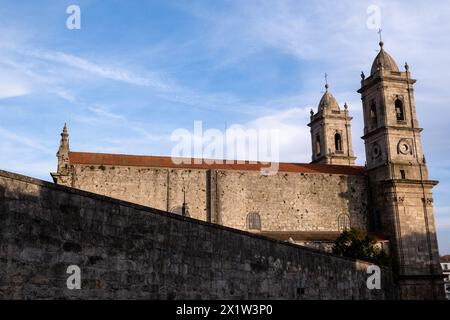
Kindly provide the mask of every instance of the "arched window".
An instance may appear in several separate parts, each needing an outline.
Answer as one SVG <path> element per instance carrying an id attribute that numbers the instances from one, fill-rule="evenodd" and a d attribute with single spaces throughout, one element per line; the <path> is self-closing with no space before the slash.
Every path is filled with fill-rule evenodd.
<path id="1" fill-rule="evenodd" d="M 342 151 L 342 142 L 341 135 L 338 133 L 336 133 L 335 136 L 335 150 L 338 151 Z"/>
<path id="2" fill-rule="evenodd" d="M 321 145 L 320 136 L 318 135 L 316 136 L 315 149 L 316 155 L 320 155 L 321 153 Z"/>
<path id="3" fill-rule="evenodd" d="M 183 210 L 182 206 L 178 207 L 175 207 L 170 210 L 170 212 L 181 216 L 183 215 Z M 186 207 L 184 216 L 189 217 L 190 217 L 189 212 L 187 207 Z"/>
<path id="4" fill-rule="evenodd" d="M 374 103 L 373 101 L 370 110 L 370 112 L 371 124 L 376 127 L 378 124 L 378 122 L 377 113 L 375 101 Z"/>
<path id="5" fill-rule="evenodd" d="M 340 214 L 338 218 L 338 227 L 339 231 L 343 231 L 349 229 L 350 229 L 350 219 L 348 215 L 346 214 Z"/>
<path id="6" fill-rule="evenodd" d="M 400 99 L 396 99 L 395 102 L 395 108 L 397 121 L 401 121 L 405 120 L 404 114 L 404 110 L 403 103 Z"/>
<path id="7" fill-rule="evenodd" d="M 256 212 L 252 212 L 247 215 L 247 228 L 250 230 L 261 230 L 261 222 L 260 215 Z"/>

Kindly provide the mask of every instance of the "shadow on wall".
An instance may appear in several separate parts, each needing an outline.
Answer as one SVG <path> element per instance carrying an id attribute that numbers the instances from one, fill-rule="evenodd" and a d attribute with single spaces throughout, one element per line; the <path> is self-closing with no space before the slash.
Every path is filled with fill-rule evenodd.
<path id="1" fill-rule="evenodd" d="M 362 261 L 340 258 L 318 251 L 278 241 L 236 230 L 70 188 L 55 185 L 34 179 L 0 171 L 0 265 L 3 272 L 0 276 L 0 299 L 43 299 L 47 298 L 70 299 L 324 299 L 395 299 L 396 293 L 390 270 L 381 269 L 381 290 L 367 288 L 367 268 L 370 264 Z M 81 290 L 69 290 L 66 283 L 69 276 L 66 269 L 72 265 L 79 266 L 81 273 Z"/>
<path id="2" fill-rule="evenodd" d="M 349 227 L 362 229 L 363 230 L 370 231 L 370 225 L 371 223 L 370 218 L 371 214 L 369 206 L 369 196 L 367 190 L 366 180 L 361 178 L 360 176 L 340 176 L 340 185 L 341 191 L 340 195 L 344 200 L 344 206 L 348 211 L 344 213 L 349 217 Z M 341 217 L 337 217 L 339 231 L 342 230 L 339 221 Z"/>
<path id="3" fill-rule="evenodd" d="M 394 274 L 394 282 L 403 284 L 399 293 L 402 299 L 443 299 L 444 285 L 442 279 L 442 271 L 440 267 L 438 249 L 433 246 L 433 239 L 436 239 L 436 232 L 430 232 L 428 239 L 426 233 L 415 233 L 405 234 L 409 227 L 407 224 L 401 227 L 402 233 L 401 239 L 397 242 L 388 235 L 395 233 L 394 222 L 392 218 L 385 219 L 385 227 L 383 230 L 379 209 L 373 208 L 373 203 L 383 203 L 384 199 L 379 198 L 375 199 L 370 198 L 368 181 L 366 180 L 363 188 L 359 188 L 358 181 L 355 177 L 345 177 L 347 189 L 340 195 L 347 200 L 349 208 L 351 224 L 352 227 L 365 226 L 370 233 L 381 236 L 389 241 L 390 251 L 394 256 L 393 266 Z M 355 223 L 355 219 L 361 218 L 359 213 L 363 207 L 365 220 L 360 220 Z M 398 251 L 402 252 L 401 257 L 397 257 L 394 253 Z M 344 179 L 341 178 L 341 184 Z"/>

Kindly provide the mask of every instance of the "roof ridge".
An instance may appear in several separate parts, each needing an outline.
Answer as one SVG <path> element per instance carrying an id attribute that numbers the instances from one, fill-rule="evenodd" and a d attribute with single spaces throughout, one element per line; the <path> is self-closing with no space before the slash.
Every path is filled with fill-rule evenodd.
<path id="1" fill-rule="evenodd" d="M 258 171 L 262 169 L 268 168 L 269 164 L 278 164 L 278 171 L 281 172 L 322 173 L 356 175 L 363 175 L 365 170 L 363 166 L 336 165 L 286 162 L 267 162 L 247 160 L 208 159 L 202 158 L 173 158 L 169 156 L 156 156 L 117 154 L 82 152 L 75 152 L 71 151 L 69 154 L 69 160 L 70 164 L 89 165 L 132 166 L 143 167 L 177 168 L 196 169 L 236 170 L 245 171 Z M 172 161 L 175 159 L 183 159 L 179 163 Z"/>

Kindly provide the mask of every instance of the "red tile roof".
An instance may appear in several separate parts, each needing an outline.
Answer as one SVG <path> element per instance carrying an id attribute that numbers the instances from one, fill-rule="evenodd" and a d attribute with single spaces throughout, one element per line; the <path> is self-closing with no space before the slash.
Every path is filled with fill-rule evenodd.
<path id="1" fill-rule="evenodd" d="M 235 161 L 228 163 L 224 160 L 220 164 L 219 160 L 209 160 L 214 162 L 208 165 L 208 160 L 204 159 L 194 159 L 184 158 L 183 163 L 179 164 L 174 163 L 171 157 L 127 155 L 119 154 L 87 153 L 83 152 L 69 152 L 69 160 L 71 164 L 94 165 L 125 166 L 151 167 L 172 168 L 201 169 L 227 170 L 250 171 L 259 171 L 270 166 L 266 164 L 245 162 L 246 163 L 239 163 Z M 314 173 L 345 174 L 343 175 L 364 175 L 364 167 L 360 166 L 331 165 L 321 164 L 286 163 L 279 163 L 278 171 L 283 172 Z"/>

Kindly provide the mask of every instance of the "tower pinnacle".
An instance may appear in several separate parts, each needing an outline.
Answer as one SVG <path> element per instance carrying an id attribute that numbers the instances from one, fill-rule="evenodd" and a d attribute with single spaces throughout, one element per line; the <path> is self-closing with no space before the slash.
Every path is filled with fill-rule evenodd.
<path id="1" fill-rule="evenodd" d="M 67 124 L 65 123 L 62 131 L 60 135 L 61 135 L 60 144 L 56 155 L 58 160 L 58 165 L 56 173 L 51 173 L 52 176 L 55 183 L 64 184 L 66 181 L 68 176 L 70 160 L 69 162 L 69 154 L 70 150 L 69 145 L 69 135 L 68 131 Z"/>
<path id="2" fill-rule="evenodd" d="M 64 153 L 69 152 L 69 136 L 68 132 L 67 123 L 65 123 L 61 135 L 60 144 L 59 149 L 57 155 L 59 157 Z"/>

